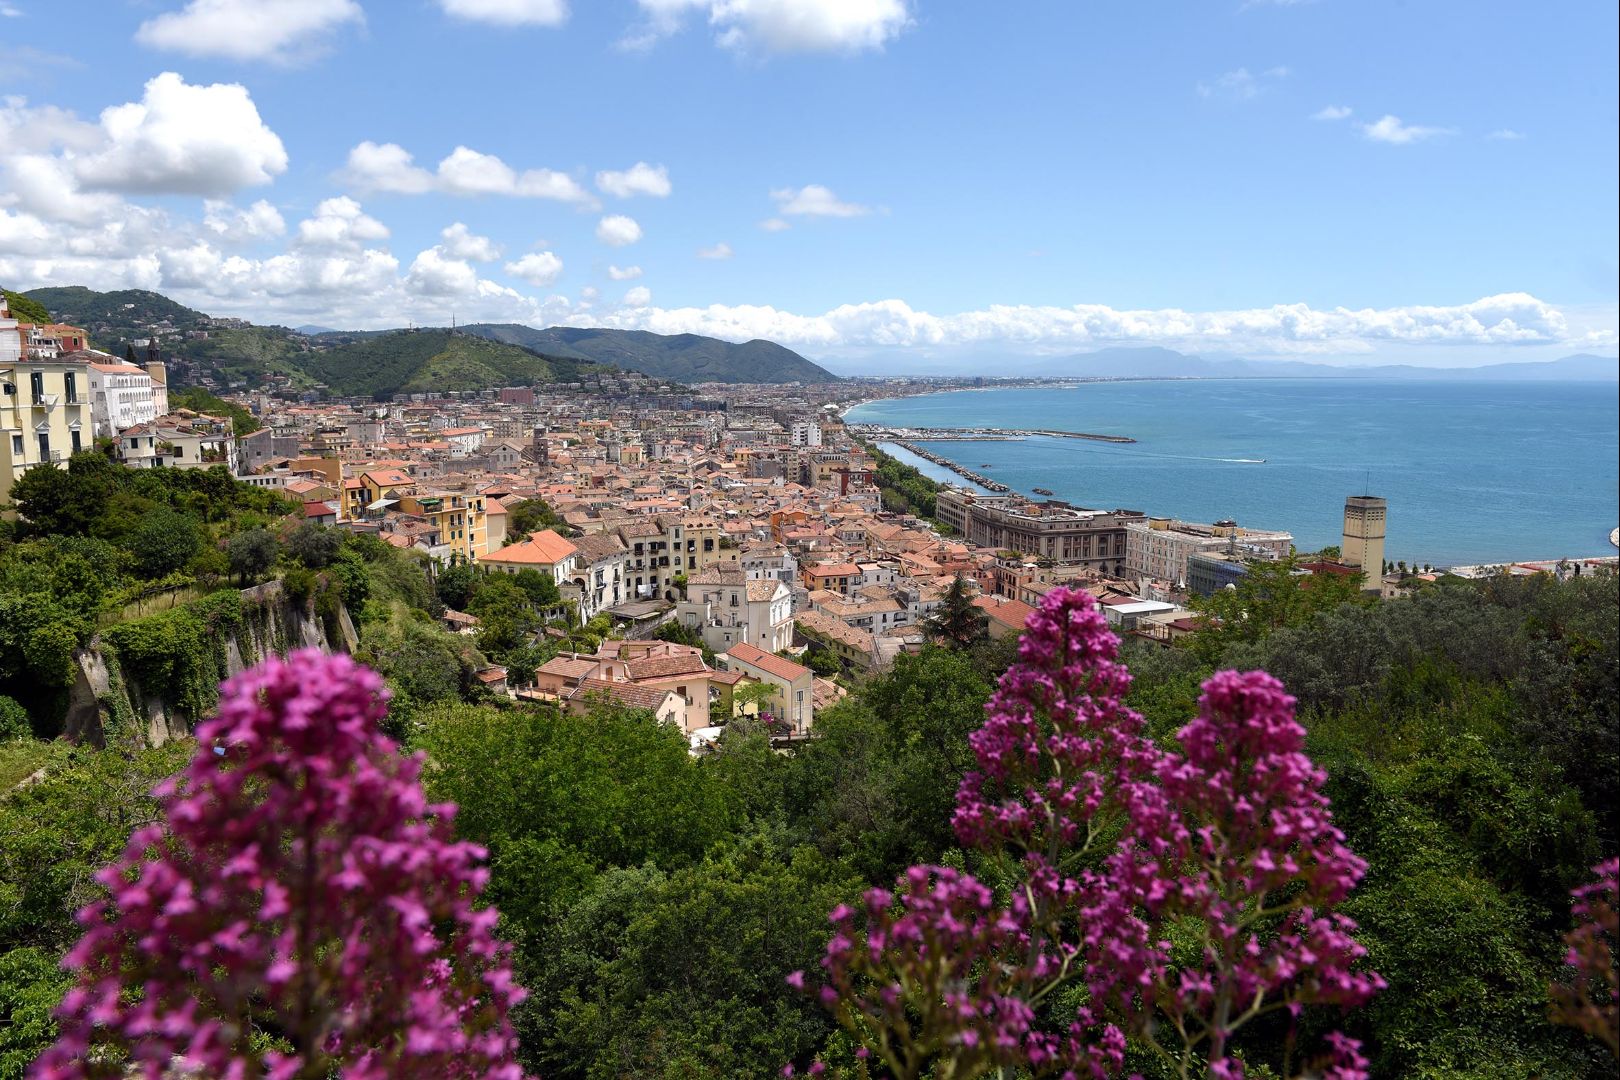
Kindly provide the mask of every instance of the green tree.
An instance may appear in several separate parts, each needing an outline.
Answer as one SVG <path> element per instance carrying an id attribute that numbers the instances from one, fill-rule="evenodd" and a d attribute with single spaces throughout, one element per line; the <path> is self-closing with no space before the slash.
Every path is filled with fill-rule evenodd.
<path id="1" fill-rule="evenodd" d="M 526 539 L 533 532 L 551 529 L 563 535 L 570 535 L 572 531 L 543 499 L 535 498 L 518 501 L 507 507 L 507 534 L 510 542 L 519 542 Z"/>
<path id="2" fill-rule="evenodd" d="M 287 554 L 312 570 L 324 569 L 336 559 L 343 546 L 343 534 L 336 529 L 306 521 L 299 524 L 287 537 L 285 547 Z"/>
<path id="3" fill-rule="evenodd" d="M 281 545 L 275 535 L 267 529 L 256 528 L 243 531 L 231 537 L 227 544 L 227 551 L 231 570 L 244 583 L 263 575 L 275 564 Z"/>
<path id="4" fill-rule="evenodd" d="M 27 711 L 16 700 L 4 695 L 0 695 L 0 741 L 7 741 L 19 738 L 26 738 L 32 734 L 32 728 Z"/>
<path id="5" fill-rule="evenodd" d="M 931 639 L 952 649 L 969 649 L 988 635 L 988 616 L 974 604 L 974 597 L 964 577 L 958 574 L 937 606 L 923 622 L 923 628 Z"/>
<path id="6" fill-rule="evenodd" d="M 1282 628 L 1299 625 L 1320 612 L 1329 611 L 1343 604 L 1372 602 L 1362 590 L 1358 576 L 1330 573 L 1301 573 L 1294 555 L 1281 560 L 1250 560 L 1234 588 L 1218 589 L 1210 597 L 1194 597 L 1192 607 L 1206 616 L 1206 628 L 1194 637 L 1194 646 L 1207 658 L 1212 658 L 1234 642 L 1261 640 Z"/>
<path id="7" fill-rule="evenodd" d="M 547 1077 L 672 1076 L 703 1078 L 774 1075 L 784 1061 L 814 1053 L 830 1032 L 825 1012 L 803 996 L 783 992 L 782 973 L 815 964 L 827 936 L 826 911 L 856 895 L 860 884 L 846 869 L 807 846 L 788 848 L 779 834 L 758 831 L 723 845 L 695 866 L 667 871 L 650 865 L 607 871 L 560 922 L 543 951 L 526 949 L 524 970 L 537 994 L 520 1030 L 532 1052 L 528 1063 Z"/>
<path id="8" fill-rule="evenodd" d="M 146 516 L 130 537 L 129 547 L 135 559 L 135 568 L 140 575 L 147 578 L 159 578 L 184 568 L 203 545 L 196 520 L 187 515 L 161 507 Z"/>
<path id="9" fill-rule="evenodd" d="M 461 611 L 466 611 L 478 582 L 478 571 L 469 563 L 459 562 L 440 571 L 437 576 L 435 586 L 438 597 L 449 608 Z"/>

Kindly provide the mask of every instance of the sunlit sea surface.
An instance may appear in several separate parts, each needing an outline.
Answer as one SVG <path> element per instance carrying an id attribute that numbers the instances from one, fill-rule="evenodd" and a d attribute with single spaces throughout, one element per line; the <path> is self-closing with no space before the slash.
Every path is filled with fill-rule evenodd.
<path id="1" fill-rule="evenodd" d="M 1253 379 L 1110 382 L 1071 387 L 962 391 L 867 403 L 848 412 L 847 421 L 905 426 L 1044 428 L 1131 436 L 1139 441 L 1123 445 L 1044 437 L 1018 442 L 933 442 L 920 445 L 1026 494 L 1040 486 L 1079 506 L 1128 509 L 1198 521 L 1233 518 L 1241 525 L 1291 531 L 1301 551 L 1339 542 L 1345 495 L 1371 493 L 1389 500 L 1387 559 L 1440 565 L 1615 554 L 1607 536 L 1620 520 L 1620 399 L 1615 384 Z M 961 482 L 953 473 L 897 450 L 933 478 Z"/>

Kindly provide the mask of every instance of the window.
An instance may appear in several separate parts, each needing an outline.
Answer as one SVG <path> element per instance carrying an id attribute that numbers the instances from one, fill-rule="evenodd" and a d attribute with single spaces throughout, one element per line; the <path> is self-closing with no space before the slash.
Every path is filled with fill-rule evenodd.
<path id="1" fill-rule="evenodd" d="M 20 459 L 24 452 L 24 440 L 22 434 L 13 434 L 12 439 L 12 452 L 14 459 Z"/>
<path id="2" fill-rule="evenodd" d="M 70 434 L 71 442 L 71 448 L 73 453 L 77 453 L 82 449 L 81 440 L 81 434 L 79 429 L 76 428 L 71 430 Z"/>
<path id="3" fill-rule="evenodd" d="M 68 372 L 64 375 L 65 393 L 65 398 L 68 404 L 77 403 L 76 373 Z"/>
<path id="4" fill-rule="evenodd" d="M 49 433 L 41 432 L 37 435 L 40 458 L 41 462 L 49 460 L 50 452 Z"/>
<path id="5" fill-rule="evenodd" d="M 42 404 L 44 400 L 44 373 L 39 371 L 32 371 L 30 375 L 31 396 L 33 404 Z"/>

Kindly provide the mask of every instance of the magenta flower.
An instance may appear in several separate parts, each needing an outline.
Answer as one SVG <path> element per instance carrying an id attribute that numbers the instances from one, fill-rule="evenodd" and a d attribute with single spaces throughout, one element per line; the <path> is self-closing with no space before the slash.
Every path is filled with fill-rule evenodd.
<path id="1" fill-rule="evenodd" d="M 1117 659 L 1118 643 L 1089 594 L 1059 588 L 1046 595 L 1020 641 L 1018 662 L 1004 676 L 971 743 L 979 765 L 961 783 L 953 825 L 963 843 L 1016 860 L 1018 876 L 1004 901 L 970 876 L 943 867 L 912 867 L 891 893 L 872 889 L 864 913 L 836 910 L 819 994 L 863 1046 L 901 1080 L 933 1073 L 964 1078 L 1011 1066 L 1038 1075 L 1113 1077 L 1123 1069 L 1127 1033 L 1134 1035 L 1181 1075 L 1243 1076 L 1243 1064 L 1227 1052 L 1231 1036 L 1259 1015 L 1311 1005 L 1359 1006 L 1384 985 L 1378 975 L 1358 970 L 1364 951 L 1351 936 L 1355 924 L 1331 911 L 1361 878 L 1366 866 L 1346 847 L 1320 789 L 1325 777 L 1303 753 L 1304 733 L 1279 682 L 1264 673 L 1221 672 L 1207 681 L 1198 716 L 1178 734 L 1183 752 L 1164 751 L 1142 735 L 1143 719 L 1123 704 L 1130 676 Z M 1316 1071 L 1343 1080 L 1367 1075 L 1356 1041 L 1334 1033 Z M 1056 990 L 1082 983 L 1088 1004 L 1056 1027 L 1044 1011 Z M 1171 960 L 1172 934 L 1198 942 L 1192 959 Z"/>
<path id="2" fill-rule="evenodd" d="M 378 730 L 388 696 L 378 676 L 347 658 L 308 651 L 270 660 L 224 684 L 218 715 L 198 726 L 198 752 L 185 772 L 158 787 L 167 821 L 134 834 L 121 860 L 99 875 L 110 897 L 79 912 L 86 933 L 64 962 L 81 976 L 60 1007 L 62 1036 L 35 1066 L 35 1077 L 206 1075 L 219 1077 L 520 1078 L 508 1012 L 525 994 L 512 980 L 507 946 L 494 938 L 495 911 L 474 907 L 487 879 L 482 848 L 452 839 L 453 806 L 428 806 L 419 781 L 421 759 L 403 756 Z"/>
<path id="3" fill-rule="evenodd" d="M 1610 859 L 1593 869 L 1594 881 L 1574 890 L 1572 912 L 1577 924 L 1565 937 L 1567 949 L 1565 962 L 1574 970 L 1572 980 L 1552 986 L 1552 1016 L 1555 1022 L 1578 1029 L 1596 1038 L 1620 1058 L 1620 976 L 1616 963 L 1616 946 L 1620 936 L 1620 859 Z"/>

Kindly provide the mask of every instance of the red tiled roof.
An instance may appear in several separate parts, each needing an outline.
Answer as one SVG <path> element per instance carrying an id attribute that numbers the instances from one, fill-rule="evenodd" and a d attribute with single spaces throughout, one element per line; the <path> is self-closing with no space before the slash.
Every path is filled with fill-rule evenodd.
<path id="1" fill-rule="evenodd" d="M 731 647 L 724 655 L 783 679 L 792 682 L 811 673 L 808 668 L 765 651 L 747 642 L 739 642 Z"/>
<path id="2" fill-rule="evenodd" d="M 553 565 L 571 557 L 576 550 L 573 544 L 552 530 L 545 530 L 531 534 L 527 540 L 478 557 L 478 561 L 484 563 L 507 563 L 533 565 Z"/>
<path id="3" fill-rule="evenodd" d="M 642 686 L 632 683 L 622 683 L 596 679 L 581 680 L 579 687 L 567 696 L 572 700 L 582 699 L 592 694 L 602 694 L 622 704 L 635 708 L 655 710 L 665 703 L 672 691 Z"/>

